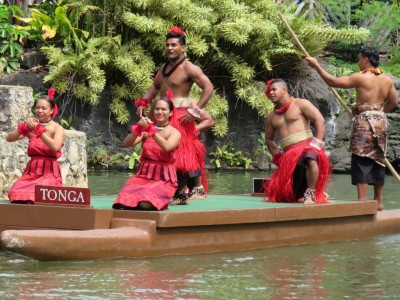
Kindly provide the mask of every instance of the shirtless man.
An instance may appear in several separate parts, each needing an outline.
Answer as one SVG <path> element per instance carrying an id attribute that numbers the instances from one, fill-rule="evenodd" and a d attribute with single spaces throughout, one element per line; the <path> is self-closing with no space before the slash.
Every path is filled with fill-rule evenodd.
<path id="1" fill-rule="evenodd" d="M 155 98 L 159 93 L 161 97 L 167 96 L 167 91 L 172 91 L 173 95 L 173 100 L 176 110 L 175 116 L 171 121 L 171 125 L 179 130 L 182 135 L 181 143 L 176 152 L 176 160 L 175 164 L 178 175 L 178 191 L 176 199 L 173 203 L 180 204 L 186 204 L 189 196 L 193 199 L 201 199 L 206 197 L 207 185 L 205 174 L 204 164 L 206 152 L 205 146 L 201 143 L 197 135 L 201 131 L 210 128 L 214 123 L 210 115 L 203 108 L 207 103 L 212 95 L 213 91 L 213 87 L 208 77 L 202 72 L 201 68 L 193 64 L 187 60 L 184 54 L 186 43 L 186 38 L 185 34 L 179 27 L 175 26 L 166 34 L 166 49 L 168 60 L 161 68 L 153 83 L 142 98 L 138 99 L 135 104 L 137 107 L 139 117 L 143 114 L 150 101 Z M 202 89 L 201 97 L 198 102 L 188 96 L 194 82 Z M 188 187 L 192 180 L 193 188 L 191 194 L 189 194 Z M 194 120 L 202 121 L 196 124 Z M 189 107 L 193 109 L 188 111 Z"/>
<path id="2" fill-rule="evenodd" d="M 358 64 L 361 72 L 355 73 L 350 76 L 334 77 L 323 69 L 319 64 L 316 58 L 310 57 L 307 58 L 308 64 L 316 70 L 327 84 L 333 87 L 344 88 L 355 88 L 356 92 L 356 103 L 352 110 L 354 116 L 350 147 L 350 152 L 352 153 L 351 162 L 352 184 L 357 186 L 358 200 L 367 200 L 367 190 L 368 184 L 374 185 L 374 198 L 378 203 L 378 211 L 383 209 L 382 199 L 385 171 L 385 162 L 387 139 L 387 129 L 388 123 L 385 113 L 392 111 L 398 106 L 398 97 L 392 81 L 388 76 L 382 74 L 382 70 L 378 68 L 379 64 L 379 54 L 377 50 L 372 47 L 365 46 L 360 49 L 358 56 Z"/>
<path id="3" fill-rule="evenodd" d="M 305 204 L 322 203 L 328 203 L 327 195 L 324 193 L 330 172 L 330 164 L 323 148 L 324 144 L 322 141 L 325 133 L 325 121 L 318 109 L 307 100 L 294 98 L 289 95 L 286 82 L 281 79 L 272 79 L 268 84 L 266 94 L 275 106 L 274 111 L 269 114 L 265 121 L 265 135 L 267 148 L 273 157 L 273 161 L 277 169 L 266 183 L 265 190 L 269 202 L 301 202 Z M 278 134 L 283 154 L 279 149 L 274 140 L 276 132 Z M 310 129 L 310 123 L 314 124 L 315 138 Z"/>

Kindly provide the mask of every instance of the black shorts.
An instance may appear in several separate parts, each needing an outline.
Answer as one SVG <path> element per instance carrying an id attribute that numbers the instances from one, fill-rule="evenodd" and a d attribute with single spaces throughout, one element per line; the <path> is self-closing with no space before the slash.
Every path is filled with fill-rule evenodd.
<path id="1" fill-rule="evenodd" d="M 202 175 L 200 170 L 197 170 L 193 172 L 183 172 L 179 170 L 177 171 L 178 185 L 179 187 L 186 186 L 190 187 L 191 189 L 194 185 L 194 178 Z"/>
<path id="2" fill-rule="evenodd" d="M 307 164 L 307 160 L 313 160 L 317 162 L 318 164 L 318 155 L 313 151 L 306 151 L 306 152 L 302 154 L 297 163 L 293 174 L 293 192 L 297 200 L 304 196 L 304 194 L 307 189 L 307 180 L 306 176 Z"/>
<path id="3" fill-rule="evenodd" d="M 384 184 L 385 171 L 385 167 L 377 163 L 373 160 L 371 158 L 358 156 L 359 155 L 352 154 L 351 161 L 351 165 L 352 185 L 356 185 L 359 183 L 365 183 L 371 185 L 380 184 Z"/>

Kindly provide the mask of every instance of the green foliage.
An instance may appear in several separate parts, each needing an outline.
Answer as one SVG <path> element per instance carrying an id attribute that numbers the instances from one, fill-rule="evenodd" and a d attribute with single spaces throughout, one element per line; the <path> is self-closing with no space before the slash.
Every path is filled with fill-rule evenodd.
<path id="1" fill-rule="evenodd" d="M 386 72 L 392 74 L 393 76 L 400 77 L 400 45 L 393 45 L 389 52 L 390 59 L 388 63 L 385 63 L 381 65 L 382 69 Z"/>
<path id="2" fill-rule="evenodd" d="M 126 105 L 143 94 L 152 83 L 151 79 L 154 75 L 158 66 L 165 60 L 165 34 L 174 24 L 182 27 L 187 34 L 187 57 L 202 68 L 211 79 L 222 74 L 232 82 L 234 95 L 264 116 L 272 110 L 272 106 L 264 94 L 264 86 L 257 84 L 271 77 L 274 72 L 275 65 L 283 61 L 299 59 L 302 54 L 297 48 L 277 15 L 281 11 L 308 50 L 313 55 L 318 54 L 332 41 L 347 41 L 351 43 L 360 43 L 366 40 L 369 31 L 350 27 L 339 30 L 333 29 L 316 19 L 306 20 L 293 14 L 291 10 L 273 1 L 261 0 L 244 1 L 224 0 L 139 0 L 113 1 L 97 0 L 91 1 L 61 0 L 54 10 L 47 8 L 38 12 L 34 29 L 37 38 L 43 28 L 38 24 L 46 24 L 52 30 L 57 30 L 55 37 L 64 37 L 65 43 L 62 49 L 49 45 L 43 48 L 49 59 L 50 74 L 45 79 L 54 85 L 60 93 L 66 93 L 69 98 L 78 98 L 95 105 L 100 102 L 100 94 L 107 84 L 112 87 L 113 99 L 109 106 L 117 121 L 122 124 L 126 124 L 130 117 Z M 212 130 L 215 135 L 224 136 L 228 130 L 226 115 L 228 104 L 225 97 L 215 94 L 207 107 L 216 123 Z M 54 23 L 44 17 L 54 15 Z M 92 35 L 88 40 L 87 31 Z"/>
<path id="3" fill-rule="evenodd" d="M 265 139 L 265 133 L 263 132 L 261 132 L 257 139 L 257 146 L 253 154 L 253 158 L 260 157 L 258 156 L 266 157 L 266 158 L 268 162 L 268 167 L 271 171 L 272 157 L 269 151 L 268 150 Z"/>
<path id="4" fill-rule="evenodd" d="M 260 155 L 265 156 L 271 156 L 266 145 L 265 139 L 265 135 L 264 132 L 261 132 L 257 140 L 258 144 L 256 149 L 253 154 L 253 157 Z"/>
<path id="5" fill-rule="evenodd" d="M 140 97 L 151 83 L 151 76 L 154 66 L 152 60 L 145 54 L 143 49 L 138 45 L 132 44 L 121 47 L 119 38 L 101 37 L 103 38 L 91 38 L 85 45 L 83 52 L 77 53 L 59 49 L 53 46 L 41 47 L 48 57 L 50 68 L 49 73 L 45 78 L 45 82 L 51 82 L 57 89 L 59 93 L 64 93 L 77 98 L 94 105 L 98 103 L 101 92 L 103 91 L 107 81 L 106 72 L 111 70 L 121 73 L 127 82 L 121 85 L 116 84 L 112 87 L 113 95 L 113 99 L 110 105 L 110 109 L 115 116 L 117 121 L 122 124 L 128 123 L 130 116 L 126 106 L 126 100 L 130 100 L 135 97 Z"/>
<path id="6" fill-rule="evenodd" d="M 17 6 L 11 5 L 0 4 L 0 76 L 6 73 L 11 73 L 15 70 L 19 68 L 19 59 L 22 58 L 23 48 L 19 42 L 20 39 L 28 35 L 26 31 L 17 27 L 9 23 L 9 15 L 24 14 L 23 10 Z"/>
<path id="7" fill-rule="evenodd" d="M 72 127 L 71 123 L 72 125 L 73 118 L 72 120 L 72 115 L 71 115 L 66 119 L 62 118 L 59 122 L 61 126 L 65 129 L 70 130 L 76 130 Z"/>
<path id="8" fill-rule="evenodd" d="M 347 63 L 347 62 L 337 59 L 334 57 L 330 57 L 328 60 L 329 64 L 327 69 L 332 75 L 336 77 L 343 76 L 348 76 L 356 72 L 358 67 L 356 65 Z M 356 94 L 355 89 L 347 89 L 337 88 L 336 90 L 346 104 L 351 107 L 355 104 L 355 100 Z"/>
<path id="9" fill-rule="evenodd" d="M 87 155 L 88 166 L 93 167 L 102 166 L 100 167 L 108 168 L 111 166 L 120 164 L 124 162 L 124 154 L 119 152 L 114 154 L 110 154 L 108 150 L 100 143 L 100 139 L 101 139 L 104 133 L 101 132 L 92 137 L 88 139 L 86 143 Z"/>
<path id="10" fill-rule="evenodd" d="M 353 0 L 318 0 L 326 12 L 326 17 L 335 27 L 340 28 L 351 25 L 366 28 L 370 31 L 370 35 L 368 41 L 370 44 L 378 48 L 384 48 L 390 45 L 391 35 L 395 33 L 400 26 L 400 12 L 398 4 L 396 1 L 383 1 L 373 0 L 369 1 Z M 348 47 L 346 39 L 342 43 L 336 46 Z"/>
<path id="11" fill-rule="evenodd" d="M 29 38 L 40 43 L 50 43 L 55 46 L 61 47 L 63 46 L 78 53 L 82 51 L 84 46 L 85 40 L 89 37 L 89 32 L 81 30 L 73 26 L 70 19 L 71 15 L 70 13 L 68 16 L 66 8 L 59 6 L 55 8 L 54 15 L 49 15 L 37 9 L 30 9 L 31 14 L 30 18 L 16 18 L 29 25 L 25 26 L 19 26 L 29 32 Z"/>
<path id="12" fill-rule="evenodd" d="M 125 156 L 125 160 L 128 159 L 128 165 L 129 169 L 134 169 L 135 165 L 140 161 L 141 149 L 141 144 L 137 144 L 136 146 L 135 144 L 134 150 L 130 156 L 128 155 Z"/>
<path id="13" fill-rule="evenodd" d="M 218 147 L 215 152 L 210 152 L 209 155 L 213 158 L 209 161 L 215 164 L 216 168 L 220 168 L 223 161 L 227 166 L 234 167 L 243 167 L 248 170 L 252 162 L 252 159 L 245 157 L 241 151 L 235 151 L 234 147 L 232 142 L 229 142 L 220 148 Z"/>

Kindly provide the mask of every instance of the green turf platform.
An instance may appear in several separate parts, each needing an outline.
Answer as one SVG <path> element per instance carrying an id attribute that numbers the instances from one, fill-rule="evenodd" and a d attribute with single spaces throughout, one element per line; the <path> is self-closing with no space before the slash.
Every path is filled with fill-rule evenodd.
<path id="1" fill-rule="evenodd" d="M 294 206 L 302 206 L 305 204 L 289 203 L 275 203 L 263 202 L 264 198 L 247 195 L 208 195 L 208 198 L 201 200 L 191 200 L 189 205 L 170 205 L 168 211 L 171 212 L 208 211 L 206 210 L 222 210 L 243 209 L 266 208 L 270 208 Z M 116 196 L 95 196 L 91 198 L 91 204 L 94 208 L 101 209 L 111 209 Z M 354 202 L 358 202 L 355 200 L 331 200 L 330 203 L 334 204 Z"/>

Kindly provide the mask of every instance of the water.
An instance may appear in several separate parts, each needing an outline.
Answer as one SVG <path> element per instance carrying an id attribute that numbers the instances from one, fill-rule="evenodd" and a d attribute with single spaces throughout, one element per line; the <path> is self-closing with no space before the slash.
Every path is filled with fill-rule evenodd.
<path id="1" fill-rule="evenodd" d="M 39 262 L 14 254 L 0 251 L 0 299 L 250 299 L 400 299 L 398 272 L 400 265 L 400 234 L 365 240 L 300 246 L 281 247 L 249 251 L 173 257 L 163 257 L 143 259 L 128 259 L 76 262 Z M 252 177 L 262 177 L 266 174 L 248 172 L 244 173 L 217 172 L 212 174 L 211 193 L 250 193 Z M 90 186 L 94 195 L 116 194 L 130 175 L 125 173 L 90 174 Z M 355 188 L 349 184 L 349 175 L 335 175 L 328 191 L 332 197 L 356 198 Z M 397 201 L 398 182 L 388 175 L 385 187 L 384 203 L 386 208 L 399 208 Z"/>

